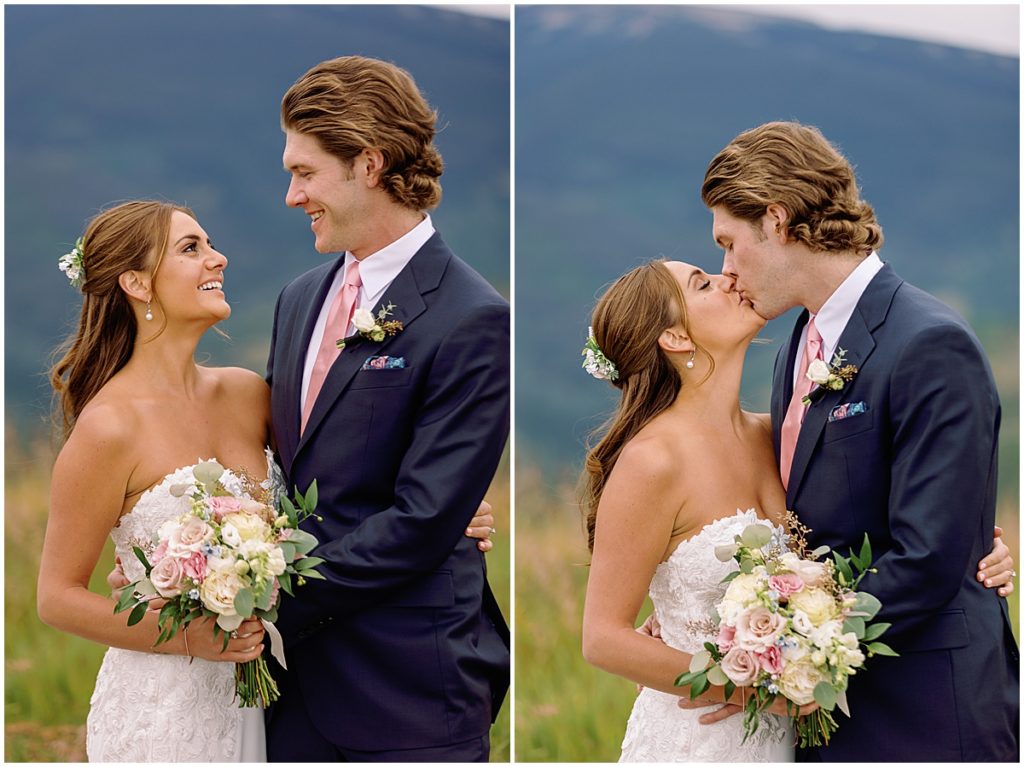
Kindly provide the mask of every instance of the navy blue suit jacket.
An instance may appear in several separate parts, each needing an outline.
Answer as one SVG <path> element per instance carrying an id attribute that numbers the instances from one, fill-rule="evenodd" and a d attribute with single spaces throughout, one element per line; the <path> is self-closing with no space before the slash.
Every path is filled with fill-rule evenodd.
<path id="1" fill-rule="evenodd" d="M 837 344 L 860 370 L 842 391 L 829 392 L 809 406 L 796 445 L 786 502 L 812 530 L 810 548 L 825 544 L 844 554 L 858 550 L 865 533 L 869 533 L 878 572 L 865 577 L 860 586 L 884 603 L 877 619 L 894 624 L 881 639 L 900 653 L 900 658 L 874 657 L 851 679 L 847 696 L 853 719 L 836 712 L 839 729 L 829 746 L 797 755 L 808 761 L 1018 761 L 1019 655 L 1012 635 L 1006 601 L 976 582 L 976 564 L 991 548 L 996 502 L 997 441 L 1000 419 L 998 393 L 981 345 L 965 321 L 937 299 L 901 280 L 887 264 L 871 281 Z M 779 451 L 780 427 L 793 390 L 792 375 L 807 311 L 776 358 L 771 405 L 776 455 Z M 837 407 L 862 403 L 867 411 L 840 419 Z"/>
<path id="2" fill-rule="evenodd" d="M 363 340 L 347 345 L 329 371 L 304 433 L 300 434 L 300 395 L 303 366 L 313 327 L 341 258 L 307 272 L 283 289 L 277 304 L 268 370 L 276 448 L 290 488 L 303 490 L 317 480 L 321 521 L 310 518 L 302 526 L 321 541 L 314 554 L 328 560 L 318 568 L 328 580 L 310 580 L 282 603 L 278 626 L 285 638 L 289 688 L 297 689 L 317 730 L 337 747 L 361 750 L 427 748 L 461 742 L 486 734 L 509 686 L 509 634 L 487 582 L 484 556 L 463 533 L 494 476 L 509 431 L 509 305 L 484 279 L 454 255 L 435 232 L 387 289 L 378 307 L 390 303 L 405 329 L 379 343 Z M 362 369 L 369 356 L 403 358 L 404 368 Z"/>

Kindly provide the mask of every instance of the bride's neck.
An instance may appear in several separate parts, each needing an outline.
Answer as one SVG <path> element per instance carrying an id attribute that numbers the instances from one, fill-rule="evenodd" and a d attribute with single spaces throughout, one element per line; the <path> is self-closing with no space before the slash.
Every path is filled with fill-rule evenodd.
<path id="1" fill-rule="evenodd" d="M 682 416 L 695 419 L 701 424 L 717 429 L 740 425 L 742 410 L 740 404 L 740 388 L 745 354 L 741 353 L 717 358 L 713 370 L 708 360 L 704 359 L 703 364 L 685 372 L 683 385 L 673 406 Z"/>
<path id="2" fill-rule="evenodd" d="M 194 359 L 201 333 L 174 332 L 169 328 L 150 339 L 154 331 L 147 335 L 143 327 L 136 340 L 132 356 L 125 367 L 141 380 L 150 392 L 176 392 L 188 395 L 192 394 L 198 379 L 198 368 Z"/>

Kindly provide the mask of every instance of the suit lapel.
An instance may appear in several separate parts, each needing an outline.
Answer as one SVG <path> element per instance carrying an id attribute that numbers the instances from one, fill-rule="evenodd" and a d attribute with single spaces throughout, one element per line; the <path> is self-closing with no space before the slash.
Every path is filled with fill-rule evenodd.
<path id="1" fill-rule="evenodd" d="M 349 343 L 342 351 L 329 370 L 309 418 L 306 428 L 299 439 L 296 454 L 306 445 L 336 401 L 341 395 L 368 356 L 378 354 L 405 331 L 427 308 L 422 295 L 437 288 L 450 252 L 436 232 L 397 276 L 371 311 L 376 316 L 382 307 L 392 304 L 394 308 L 389 318 L 401 321 L 404 329 L 395 336 L 386 338 L 383 342 L 377 343 L 364 339 Z M 305 336 L 307 345 L 312 331 L 309 327 Z"/>
<path id="2" fill-rule="evenodd" d="M 874 332 L 884 321 L 896 291 L 903 282 L 887 264 L 874 278 L 861 297 L 837 344 L 837 348 L 846 350 L 845 364 L 855 365 L 858 369 L 858 375 L 875 348 Z M 843 390 L 831 391 L 809 405 L 800 431 L 795 449 L 787 493 L 787 508 L 794 509 L 794 502 L 802 480 L 831 411 L 840 401 L 848 396 L 848 389 L 856 385 L 856 376 Z"/>

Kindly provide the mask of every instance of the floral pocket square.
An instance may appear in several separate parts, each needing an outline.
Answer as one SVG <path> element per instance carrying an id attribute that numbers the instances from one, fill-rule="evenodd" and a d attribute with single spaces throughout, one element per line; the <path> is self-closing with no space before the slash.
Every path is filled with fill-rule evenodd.
<path id="1" fill-rule="evenodd" d="M 399 369 L 406 368 L 405 359 L 402 357 L 378 356 L 371 356 L 366 359 L 360 370 L 378 370 Z"/>
<path id="2" fill-rule="evenodd" d="M 827 418 L 829 423 L 842 420 L 863 414 L 869 411 L 869 406 L 865 401 L 853 403 L 847 403 L 834 407 Z"/>

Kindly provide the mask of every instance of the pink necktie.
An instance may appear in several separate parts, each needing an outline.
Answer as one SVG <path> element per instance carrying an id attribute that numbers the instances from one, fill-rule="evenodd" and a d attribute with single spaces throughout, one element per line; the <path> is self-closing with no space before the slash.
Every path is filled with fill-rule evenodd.
<path id="1" fill-rule="evenodd" d="M 787 410 L 781 431 L 780 462 L 780 471 L 784 488 L 788 489 L 789 480 L 795 448 L 807 406 L 801 401 L 811 390 L 813 382 L 806 376 L 811 360 L 822 359 L 821 337 L 812 318 L 807 326 L 806 341 L 792 397 Z"/>
<path id="2" fill-rule="evenodd" d="M 344 283 L 338 291 L 330 308 L 324 333 L 310 377 L 307 394 L 302 413 L 301 430 L 304 431 L 311 412 L 330 368 L 340 352 L 335 342 L 346 337 L 362 283 L 359 273 L 359 261 L 353 261 L 347 269 Z"/>

